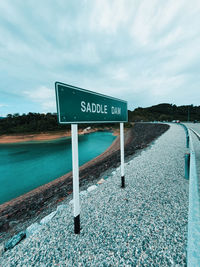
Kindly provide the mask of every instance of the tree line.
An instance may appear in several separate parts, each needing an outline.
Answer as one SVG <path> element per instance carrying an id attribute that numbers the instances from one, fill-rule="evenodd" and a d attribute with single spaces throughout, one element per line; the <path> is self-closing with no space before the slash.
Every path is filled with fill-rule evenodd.
<path id="1" fill-rule="evenodd" d="M 23 114 L 21 115 L 17 113 L 13 114 L 8 114 L 6 118 L 1 118 L 0 121 L 0 133 L 1 135 L 6 134 L 16 134 L 33 133 L 37 133 L 55 131 L 67 130 L 71 129 L 71 125 L 69 124 L 59 124 L 58 121 L 57 114 L 55 113 L 49 113 L 45 114 L 37 113 L 33 113 L 29 112 L 28 114 Z M 118 124 L 105 124 L 100 123 L 98 124 L 81 124 L 79 125 L 79 129 L 83 129 L 90 126 L 101 128 L 110 127 L 118 127 Z"/>
<path id="2" fill-rule="evenodd" d="M 165 104 L 160 104 L 145 108 L 138 107 L 133 111 L 129 111 L 129 121 L 169 121 L 169 122 L 174 120 L 187 121 L 200 121 L 200 106 L 187 105 L 177 106 L 172 104 L 164 103 Z"/>
<path id="3" fill-rule="evenodd" d="M 49 113 L 45 114 L 37 113 L 33 113 L 29 112 L 28 114 L 24 114 L 20 115 L 19 113 L 12 114 L 8 114 L 6 118 L 0 118 L 0 134 L 10 134 L 33 133 L 37 133 L 53 131 L 67 130 L 71 128 L 71 126 L 67 124 L 58 124 L 57 113 Z M 129 122 L 148 121 L 171 121 L 175 120 L 186 121 L 200 121 L 200 106 L 187 105 L 183 106 L 178 106 L 171 104 L 159 104 L 150 107 L 144 108 L 139 107 L 132 111 L 129 110 L 128 113 Z M 110 127 L 119 127 L 118 123 L 114 124 L 101 124 L 80 124 L 79 128 L 83 129 L 89 126 L 101 128 Z M 127 127 L 131 127 L 130 122 L 125 125 Z"/>

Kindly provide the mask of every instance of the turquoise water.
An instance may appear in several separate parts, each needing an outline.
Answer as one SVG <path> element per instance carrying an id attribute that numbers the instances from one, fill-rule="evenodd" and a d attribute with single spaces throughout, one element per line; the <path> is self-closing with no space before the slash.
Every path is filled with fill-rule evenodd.
<path id="1" fill-rule="evenodd" d="M 58 140 L 41 142 L 30 142 L 14 144 L 6 144 L 0 145 L 0 204 L 19 196 L 39 186 L 47 183 L 59 177 L 72 170 L 72 163 L 71 138 L 63 138 Z M 79 136 L 79 164 L 80 166 L 97 156 L 107 149 L 116 138 L 109 132 L 95 132 L 87 135 Z"/>

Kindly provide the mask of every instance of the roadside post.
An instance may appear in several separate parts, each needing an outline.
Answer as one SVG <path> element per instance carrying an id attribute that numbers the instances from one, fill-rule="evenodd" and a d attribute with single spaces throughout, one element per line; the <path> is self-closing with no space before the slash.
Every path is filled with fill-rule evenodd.
<path id="1" fill-rule="evenodd" d="M 74 230 L 75 234 L 79 234 L 80 232 L 80 217 L 79 190 L 79 169 L 78 150 L 78 125 L 76 124 L 72 124 L 71 126 L 72 144 L 72 163 L 73 167 L 72 171 L 73 175 L 73 200 L 74 206 Z"/>
<path id="2" fill-rule="evenodd" d="M 186 137 L 186 147 L 189 148 L 189 134 L 187 132 Z"/>
<path id="3" fill-rule="evenodd" d="M 121 162 L 121 187 L 124 188 L 125 186 L 124 161 L 124 122 L 127 122 L 128 118 L 127 107 L 127 102 L 119 99 L 94 92 L 66 84 L 58 82 L 55 83 L 56 99 L 58 119 L 60 124 L 71 124 L 72 146 L 72 164 L 73 184 L 74 226 L 74 233 L 79 235 L 80 231 L 80 210 L 79 187 L 79 169 L 78 146 L 78 124 L 83 123 L 120 123 L 120 140 Z"/>
<path id="4" fill-rule="evenodd" d="M 190 153 L 185 153 L 185 179 L 189 179 L 190 167 Z"/>
<path id="5" fill-rule="evenodd" d="M 125 186 L 125 182 L 124 167 L 124 123 L 120 123 L 120 144 L 121 160 L 121 187 L 124 188 Z"/>

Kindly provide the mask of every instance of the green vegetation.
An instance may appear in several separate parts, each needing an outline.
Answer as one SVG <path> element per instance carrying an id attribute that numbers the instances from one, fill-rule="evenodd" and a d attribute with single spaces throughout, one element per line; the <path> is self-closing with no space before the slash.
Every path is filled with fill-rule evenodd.
<path id="1" fill-rule="evenodd" d="M 8 114 L 6 118 L 0 120 L 0 134 L 29 133 L 37 133 L 47 131 L 59 130 L 66 129 L 66 126 L 61 125 L 57 123 L 57 116 L 56 114 L 46 113 L 48 114 L 31 113 L 20 115 L 17 113 L 15 114 Z"/>
<path id="2" fill-rule="evenodd" d="M 133 111 L 129 111 L 129 121 L 171 121 L 175 120 L 186 121 L 193 121 L 195 120 L 200 121 L 200 106 L 187 105 L 181 106 L 177 106 L 172 104 L 168 104 L 164 103 L 165 104 L 159 104 L 151 107 L 145 108 L 138 107 Z"/>
<path id="3" fill-rule="evenodd" d="M 44 132 L 55 131 L 66 130 L 71 128 L 71 126 L 66 124 L 64 125 L 59 124 L 57 118 L 57 114 L 55 113 L 39 114 L 41 113 L 31 113 L 20 115 L 17 113 L 15 114 L 8 114 L 6 118 L 1 118 L 0 123 L 0 134 L 10 134 L 39 133 Z M 187 106 L 178 106 L 170 104 L 161 104 L 146 108 L 137 107 L 134 111 L 128 111 L 129 118 L 129 122 L 140 121 L 170 121 L 174 120 L 187 121 L 189 117 L 189 121 L 200 121 L 200 106 L 195 106 L 191 105 Z M 94 127 L 102 128 L 107 127 L 117 128 L 119 127 L 118 123 L 114 124 L 80 124 L 79 127 L 83 129 L 89 126 Z M 131 127 L 131 123 L 126 123 L 125 125 L 126 129 Z"/>
<path id="4" fill-rule="evenodd" d="M 55 131 L 66 130 L 71 129 L 71 125 L 65 124 L 60 124 L 58 123 L 57 114 L 55 113 L 39 114 L 41 113 L 31 113 L 20 115 L 18 113 L 14 114 L 8 114 L 7 117 L 0 120 L 0 135 L 5 134 L 18 134 L 33 133 L 37 133 Z M 118 127 L 118 124 L 80 124 L 78 129 L 83 129 L 90 126 L 95 127 L 101 128 L 108 127 Z"/>

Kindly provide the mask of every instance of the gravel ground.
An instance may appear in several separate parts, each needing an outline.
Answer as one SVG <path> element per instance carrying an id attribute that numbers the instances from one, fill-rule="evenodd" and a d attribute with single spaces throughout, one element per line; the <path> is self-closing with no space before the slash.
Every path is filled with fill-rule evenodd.
<path id="1" fill-rule="evenodd" d="M 136 155 L 126 163 L 126 189 L 120 189 L 120 170 L 118 169 L 101 185 L 81 198 L 81 235 L 73 235 L 73 221 L 72 206 L 66 202 L 66 208 L 58 212 L 56 216 L 36 234 L 24 240 L 12 250 L 6 252 L 0 260 L 0 266 L 186 266 L 186 248 L 188 205 L 188 181 L 184 179 L 184 171 L 185 135 L 183 128 L 177 125 L 171 125 L 170 129 L 155 141 L 153 145 Z"/>

